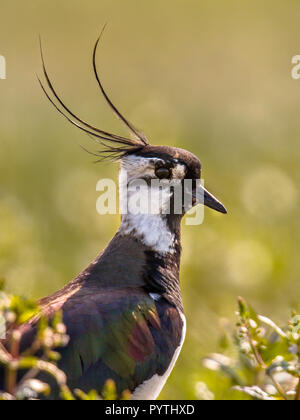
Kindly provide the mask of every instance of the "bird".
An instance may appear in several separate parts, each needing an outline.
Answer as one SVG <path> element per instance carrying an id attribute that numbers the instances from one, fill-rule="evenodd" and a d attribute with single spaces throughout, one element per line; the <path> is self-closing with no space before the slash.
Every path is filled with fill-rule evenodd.
<path id="1" fill-rule="evenodd" d="M 116 161 L 120 162 L 119 183 L 121 201 L 132 199 L 135 193 L 129 186 L 135 179 L 144 181 L 142 192 L 144 198 L 150 195 L 159 201 L 157 212 L 136 213 L 130 210 L 121 214 L 120 227 L 108 245 L 91 264 L 61 290 L 39 301 L 39 311 L 50 319 L 61 310 L 69 341 L 67 345 L 59 349 L 60 357 L 58 367 L 66 373 L 70 391 L 77 389 L 87 392 L 93 389 L 101 393 L 108 379 L 114 381 L 118 398 L 125 391 L 129 391 L 133 400 L 154 400 L 158 397 L 175 365 L 185 340 L 186 326 L 180 283 L 181 237 L 181 222 L 186 212 L 165 211 L 166 200 L 174 201 L 174 188 L 165 193 L 164 185 L 175 180 L 182 188 L 182 195 L 186 191 L 184 185 L 185 180 L 192 180 L 187 192 L 191 199 L 190 208 L 200 204 L 224 214 L 228 212 L 222 203 L 197 182 L 201 177 L 202 166 L 199 159 L 189 151 L 171 146 L 152 145 L 144 134 L 125 118 L 112 102 L 102 84 L 96 62 L 100 36 L 94 46 L 92 63 L 97 85 L 109 106 L 130 132 L 131 136 L 125 137 L 98 128 L 81 119 L 65 104 L 56 91 L 47 71 L 42 46 L 41 53 L 44 81 L 39 77 L 39 82 L 48 100 L 64 118 L 95 140 L 100 149 L 91 153 L 97 157 L 97 162 Z M 21 327 L 21 349 L 29 348 L 35 336 L 39 317 L 35 317 Z M 49 399 L 56 400 L 60 398 L 59 389 L 52 383 Z M 161 181 L 159 188 L 153 181 Z M 200 189 L 202 199 L 198 199 Z"/>

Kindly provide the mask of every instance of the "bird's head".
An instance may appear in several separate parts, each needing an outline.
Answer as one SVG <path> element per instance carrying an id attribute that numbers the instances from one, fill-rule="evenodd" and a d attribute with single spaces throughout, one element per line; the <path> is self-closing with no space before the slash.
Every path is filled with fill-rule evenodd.
<path id="1" fill-rule="evenodd" d="M 222 213 L 226 213 L 225 207 L 211 194 L 205 189 L 201 182 L 201 176 L 202 168 L 200 160 L 193 154 L 183 149 L 166 146 L 155 146 L 147 145 L 123 155 L 121 159 L 121 165 L 120 184 L 122 188 L 127 187 L 128 196 L 139 188 L 139 194 L 143 189 L 149 192 L 148 202 L 149 212 L 151 211 L 150 200 L 153 199 L 160 193 L 161 204 L 160 211 L 165 211 L 164 205 L 169 204 L 169 212 L 183 215 L 192 207 L 198 204 L 203 204 L 212 209 Z M 162 200 L 165 198 L 167 203 Z M 165 197 L 162 195 L 165 191 Z"/>
<path id="2" fill-rule="evenodd" d="M 105 99 L 111 108 L 131 132 L 131 138 L 113 134 L 98 128 L 86 122 L 71 111 L 59 97 L 47 73 L 41 47 L 41 53 L 44 75 L 48 89 L 44 85 L 39 79 L 42 88 L 48 99 L 60 114 L 64 116 L 69 122 L 86 133 L 98 143 L 100 149 L 90 153 L 98 157 L 97 162 L 105 160 L 117 160 L 121 162 L 120 183 L 122 202 L 126 202 L 126 210 L 123 214 L 121 230 L 127 234 L 138 233 L 143 238 L 147 237 L 146 244 L 157 250 L 170 250 L 174 239 L 174 233 L 182 217 L 189 209 L 198 204 L 202 204 L 221 213 L 226 213 L 225 207 L 211 194 L 204 187 L 201 183 L 201 163 L 196 156 L 185 150 L 168 146 L 157 146 L 151 145 L 145 135 L 134 127 L 119 111 L 109 98 L 100 80 L 96 64 L 96 54 L 100 36 L 93 50 L 93 68 L 97 83 Z"/>

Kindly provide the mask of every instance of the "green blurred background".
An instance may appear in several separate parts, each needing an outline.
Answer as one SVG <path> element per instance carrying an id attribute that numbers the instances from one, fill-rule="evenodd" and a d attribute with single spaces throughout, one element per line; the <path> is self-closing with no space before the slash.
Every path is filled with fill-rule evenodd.
<path id="1" fill-rule="evenodd" d="M 0 33 L 0 52 L 7 60 L 7 80 L 0 80 L 0 277 L 6 277 L 8 291 L 36 298 L 49 294 L 77 275 L 104 247 L 117 230 L 119 216 L 99 216 L 96 212 L 96 184 L 100 177 L 117 177 L 117 165 L 93 165 L 92 158 L 78 147 L 79 143 L 92 148 L 89 138 L 61 118 L 47 102 L 36 80 L 36 73 L 42 74 L 37 35 L 42 35 L 48 69 L 60 94 L 75 112 L 96 125 L 122 134 L 126 133 L 119 121 L 114 118 L 99 93 L 91 68 L 92 47 L 104 23 L 109 22 L 98 59 L 104 84 L 112 98 L 127 117 L 144 130 L 153 144 L 167 144 L 190 149 L 203 161 L 205 185 L 222 200 L 229 210 L 227 217 L 207 211 L 203 226 L 183 226 L 183 260 L 181 277 L 188 327 L 187 339 L 179 361 L 161 396 L 170 399 L 203 398 L 202 381 L 217 399 L 240 398 L 231 392 L 226 379 L 201 367 L 201 358 L 209 353 L 220 350 L 220 338 L 225 325 L 235 322 L 236 297 L 241 294 L 260 311 L 280 323 L 287 318 L 291 307 L 300 308 L 299 273 L 300 269 L 299 248 L 300 237 L 299 210 L 300 82 L 291 78 L 291 58 L 300 52 L 299 1 L 219 0 L 87 0 L 43 0 L 11 1 L 1 0 Z"/>

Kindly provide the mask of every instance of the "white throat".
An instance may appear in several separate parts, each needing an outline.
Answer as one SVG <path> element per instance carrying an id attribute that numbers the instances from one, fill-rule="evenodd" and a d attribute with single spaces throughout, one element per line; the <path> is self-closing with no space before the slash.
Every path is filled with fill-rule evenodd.
<path id="1" fill-rule="evenodd" d="M 166 217 L 164 213 L 166 207 L 170 201 L 170 191 L 152 187 L 145 182 L 137 188 L 136 182 L 142 175 L 145 176 L 145 171 L 150 173 L 151 169 L 145 167 L 138 158 L 130 158 L 122 164 L 119 177 L 120 201 L 122 212 L 122 220 L 119 232 L 126 235 L 131 234 L 142 241 L 145 245 L 157 252 L 162 253 L 174 253 L 175 235 L 170 230 L 168 226 Z"/>

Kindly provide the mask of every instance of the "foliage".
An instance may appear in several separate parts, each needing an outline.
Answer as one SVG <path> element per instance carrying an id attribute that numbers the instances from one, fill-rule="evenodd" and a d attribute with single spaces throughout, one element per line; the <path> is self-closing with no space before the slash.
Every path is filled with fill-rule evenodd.
<path id="1" fill-rule="evenodd" d="M 36 336 L 30 348 L 24 351 L 20 350 L 21 335 L 20 326 L 38 314 L 38 308 L 36 304 L 27 299 L 14 295 L 9 296 L 2 291 L 0 297 L 0 315 L 2 330 L 1 336 L 3 339 L 7 330 L 6 346 L 0 343 L 0 364 L 4 370 L 5 388 L 0 394 L 1 400 L 26 399 L 31 399 L 49 395 L 50 391 L 49 385 L 40 381 L 36 377 L 38 373 L 43 372 L 54 378 L 60 389 L 62 397 L 67 400 L 74 399 L 67 385 L 67 380 L 65 375 L 62 371 L 58 369 L 56 363 L 59 359 L 59 354 L 54 349 L 58 347 L 65 346 L 68 342 L 68 338 L 65 327 L 61 319 L 61 314 L 58 313 L 50 323 L 43 315 L 39 321 Z M 25 369 L 26 373 L 19 382 L 18 380 L 18 372 Z"/>
<path id="2" fill-rule="evenodd" d="M 233 340 L 224 344 L 227 351 L 233 343 L 237 348 L 237 355 L 235 359 L 222 354 L 213 354 L 203 360 L 204 366 L 213 371 L 220 371 L 229 378 L 234 389 L 247 395 L 252 398 L 260 400 L 300 400 L 300 316 L 293 312 L 286 328 L 282 329 L 269 318 L 257 314 L 255 310 L 240 297 L 238 301 L 239 309 L 238 313 L 239 319 L 236 330 L 233 335 Z"/>
<path id="3" fill-rule="evenodd" d="M 270 319 L 259 314 L 241 298 L 238 298 L 238 314 L 239 319 L 235 330 L 231 334 L 227 331 L 219 342 L 224 353 L 215 353 L 210 355 L 203 360 L 203 366 L 211 371 L 220 373 L 229 380 L 228 385 L 234 392 L 236 400 L 238 394 L 244 394 L 246 398 L 262 400 L 300 400 L 300 316 L 293 312 L 287 327 L 283 329 Z M 0 290 L 0 338 L 4 338 L 4 332 L 8 331 L 4 347 L 4 340 L 0 341 L 0 365 L 5 371 L 5 389 L 0 392 L 0 400 L 13 400 L 38 399 L 49 396 L 51 390 L 49 384 L 36 378 L 40 372 L 44 372 L 55 380 L 60 390 L 61 399 L 68 400 L 78 399 L 83 400 L 116 400 L 117 396 L 115 384 L 112 380 L 108 380 L 100 396 L 94 389 L 87 393 L 77 389 L 73 392 L 68 388 L 66 375 L 56 366 L 60 356 L 56 349 L 68 344 L 68 338 L 60 312 L 50 321 L 45 317 L 40 315 L 36 304 L 29 300 L 15 295 L 8 295 Z M 38 325 L 36 336 L 30 348 L 24 351 L 20 351 L 21 325 L 36 316 L 40 317 Z M 215 399 L 214 395 L 203 381 L 195 381 L 195 398 L 200 399 Z M 130 399 L 130 392 L 123 392 L 122 399 Z M 18 373 L 21 369 L 25 373 L 19 380 Z"/>

